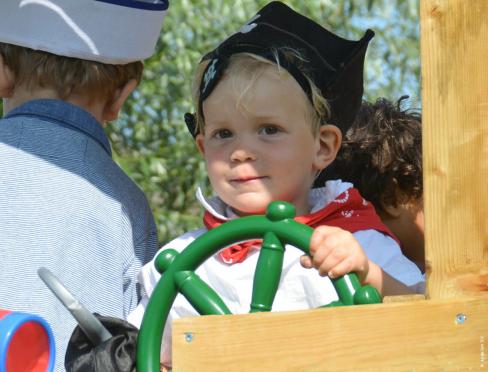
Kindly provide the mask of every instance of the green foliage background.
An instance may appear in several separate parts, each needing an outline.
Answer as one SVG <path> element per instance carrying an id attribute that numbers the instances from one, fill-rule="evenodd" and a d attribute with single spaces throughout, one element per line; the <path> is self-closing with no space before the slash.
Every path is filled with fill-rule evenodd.
<path id="1" fill-rule="evenodd" d="M 155 55 L 145 63 L 144 80 L 129 101 L 119 119 L 107 128 L 117 161 L 145 192 L 152 207 L 159 230 L 159 240 L 161 244 L 186 231 L 201 225 L 202 209 L 196 204 L 194 196 L 196 187 L 202 183 L 208 189 L 204 167 L 184 123 L 183 114 L 192 110 L 190 91 L 193 71 L 203 53 L 212 49 L 227 36 L 234 32 L 269 1 L 261 0 L 170 0 L 170 6 Z M 395 99 L 404 94 L 412 96 L 411 104 L 418 107 L 420 89 L 418 0 L 284 0 L 287 4 L 345 38 L 359 39 L 367 28 L 373 29 L 376 33 L 367 53 L 365 73 L 365 99 L 373 100 L 380 96 Z"/>

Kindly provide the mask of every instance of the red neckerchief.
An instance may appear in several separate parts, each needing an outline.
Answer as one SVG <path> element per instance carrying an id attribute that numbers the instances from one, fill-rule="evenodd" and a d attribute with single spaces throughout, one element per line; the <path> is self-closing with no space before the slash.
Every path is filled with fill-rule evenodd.
<path id="1" fill-rule="evenodd" d="M 393 234 L 382 222 L 371 203 L 365 201 L 356 188 L 350 188 L 338 196 L 325 207 L 316 212 L 306 215 L 295 217 L 295 221 L 303 223 L 314 228 L 323 225 L 339 227 L 352 233 L 362 230 L 373 229 L 391 237 L 398 242 L 398 240 Z M 246 258 L 251 248 L 259 245 L 261 240 L 253 240 L 234 245 L 223 250 L 219 254 L 222 260 L 227 264 L 231 264 L 243 262 Z M 205 225 L 209 230 L 220 225 L 226 221 L 214 216 L 210 212 L 206 211 L 204 215 L 203 221 Z"/>

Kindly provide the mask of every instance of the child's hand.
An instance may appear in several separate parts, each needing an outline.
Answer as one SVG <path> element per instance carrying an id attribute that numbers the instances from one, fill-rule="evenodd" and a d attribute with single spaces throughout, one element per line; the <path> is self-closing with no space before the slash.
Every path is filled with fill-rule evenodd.
<path id="1" fill-rule="evenodd" d="M 368 275 L 370 263 L 361 246 L 351 233 L 338 227 L 324 226 L 319 226 L 314 232 L 311 238 L 310 247 L 310 253 L 311 257 L 307 255 L 302 256 L 300 260 L 303 267 L 308 268 L 316 268 L 321 276 L 327 275 L 331 278 L 336 278 L 353 271 L 358 275 L 360 281 L 363 283 Z"/>

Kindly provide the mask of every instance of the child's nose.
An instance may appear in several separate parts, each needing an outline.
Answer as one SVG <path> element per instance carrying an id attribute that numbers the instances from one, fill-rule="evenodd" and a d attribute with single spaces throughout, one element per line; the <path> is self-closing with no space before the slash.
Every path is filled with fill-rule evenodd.
<path id="1" fill-rule="evenodd" d="M 254 160 L 256 159 L 256 156 L 254 152 L 249 147 L 241 142 L 233 149 L 231 156 L 231 160 L 235 162 L 240 162 Z"/>

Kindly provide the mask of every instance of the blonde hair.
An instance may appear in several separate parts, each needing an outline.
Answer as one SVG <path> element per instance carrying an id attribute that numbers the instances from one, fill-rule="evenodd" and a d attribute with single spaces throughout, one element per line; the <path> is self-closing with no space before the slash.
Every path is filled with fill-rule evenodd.
<path id="1" fill-rule="evenodd" d="M 60 99 L 65 99 L 73 95 L 79 95 L 86 96 L 90 102 L 98 99 L 111 100 L 117 90 L 134 78 L 138 83 L 142 76 L 143 64 L 139 61 L 123 65 L 111 65 L 98 62 L 60 56 L 46 52 L 34 50 L 27 48 L 10 44 L 0 43 L 0 53 L 6 66 L 11 70 L 15 78 L 15 86 L 24 86 L 28 89 L 35 88 L 49 88 L 56 91 Z"/>
<path id="2" fill-rule="evenodd" d="M 241 92 L 239 101 L 247 94 L 259 78 L 264 69 L 269 66 L 276 66 L 278 73 L 291 76 L 287 70 L 281 66 L 279 58 L 278 51 L 274 51 L 275 62 L 255 54 L 249 53 L 238 53 L 230 56 L 229 64 L 225 72 L 236 79 L 244 77 L 249 81 L 245 89 Z M 307 96 L 309 104 L 309 117 L 312 133 L 315 135 L 322 124 L 326 123 L 330 116 L 330 106 L 326 99 L 324 98 L 319 89 L 305 73 L 304 75 L 308 82 L 311 89 L 311 103 Z M 197 132 L 204 133 L 205 122 L 200 100 L 200 87 L 204 72 L 210 60 L 206 60 L 198 65 L 194 77 L 192 87 L 192 95 L 194 103 L 196 107 L 196 124 Z M 304 61 L 298 52 L 291 49 L 284 49 L 279 51 L 288 59 L 292 58 Z"/>

